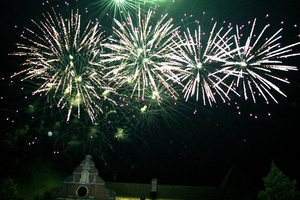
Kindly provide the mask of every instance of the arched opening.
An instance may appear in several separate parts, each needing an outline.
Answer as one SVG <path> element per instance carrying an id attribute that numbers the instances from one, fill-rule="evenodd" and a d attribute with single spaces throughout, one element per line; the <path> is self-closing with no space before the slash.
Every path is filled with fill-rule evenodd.
<path id="1" fill-rule="evenodd" d="M 88 192 L 88 188 L 84 186 L 80 186 L 77 190 L 77 196 L 80 197 L 85 197 L 86 196 Z"/>

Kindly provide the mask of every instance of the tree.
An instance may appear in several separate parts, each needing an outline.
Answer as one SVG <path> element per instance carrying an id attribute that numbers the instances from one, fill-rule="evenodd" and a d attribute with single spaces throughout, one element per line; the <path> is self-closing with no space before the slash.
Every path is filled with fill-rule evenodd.
<path id="1" fill-rule="evenodd" d="M 269 173 L 266 177 L 263 177 L 263 179 L 265 188 L 266 189 L 259 192 L 258 195 L 259 200 L 294 200 L 297 194 L 296 187 L 296 180 L 291 181 L 288 176 L 287 178 L 280 169 L 275 165 L 274 161 L 272 161 L 271 165 L 271 169 Z"/>
<path id="2" fill-rule="evenodd" d="M 18 197 L 19 193 L 17 189 L 17 184 L 14 183 L 12 179 L 5 179 L 2 184 L 1 186 L 0 184 L 0 198 L 3 200 L 16 200 Z"/>

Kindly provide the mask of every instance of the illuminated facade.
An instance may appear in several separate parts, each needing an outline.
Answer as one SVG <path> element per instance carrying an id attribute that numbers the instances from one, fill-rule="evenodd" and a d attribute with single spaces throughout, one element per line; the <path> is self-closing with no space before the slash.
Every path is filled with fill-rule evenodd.
<path id="1" fill-rule="evenodd" d="M 57 199 L 85 199 L 106 200 L 114 200 L 116 195 L 114 191 L 106 188 L 104 180 L 98 175 L 98 171 L 95 166 L 94 162 L 90 159 L 93 158 L 88 154 L 83 161 L 81 161 L 80 165 L 75 169 L 72 175 L 68 177 L 64 180 L 63 185 L 57 188 Z"/>

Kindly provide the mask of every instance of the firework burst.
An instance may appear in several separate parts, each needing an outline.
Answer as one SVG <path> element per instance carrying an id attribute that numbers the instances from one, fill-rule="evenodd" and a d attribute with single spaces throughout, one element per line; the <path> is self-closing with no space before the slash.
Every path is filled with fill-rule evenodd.
<path id="1" fill-rule="evenodd" d="M 178 76 L 184 85 L 183 91 L 186 102 L 191 97 L 195 96 L 196 101 L 199 101 L 199 96 L 202 97 L 202 100 L 205 106 L 207 102 L 212 106 L 212 103 L 216 103 L 215 94 L 221 97 L 223 101 L 229 98 L 222 88 L 223 87 L 230 88 L 224 83 L 216 84 L 216 82 L 221 79 L 211 72 L 217 71 L 220 67 L 219 63 L 214 62 L 210 59 L 210 55 L 216 55 L 223 56 L 220 49 L 226 45 L 221 42 L 227 40 L 230 29 L 220 36 L 223 29 L 222 27 L 217 31 L 215 31 L 217 24 L 218 23 L 214 23 L 207 40 L 205 34 L 201 30 L 201 26 L 198 26 L 198 30 L 195 30 L 193 35 L 188 27 L 184 32 L 182 37 L 177 31 L 178 42 L 175 42 L 178 48 L 174 49 L 173 50 L 172 58 L 182 63 L 182 70 L 180 71 Z"/>
<path id="2" fill-rule="evenodd" d="M 173 60 L 170 59 L 168 55 L 171 53 L 171 47 L 175 48 L 175 43 L 171 42 L 175 37 L 175 33 L 178 29 L 173 27 L 172 23 L 172 19 L 170 19 L 165 22 L 167 15 L 162 16 L 160 20 L 155 24 L 152 24 L 150 20 L 153 18 L 153 13 L 150 9 L 145 17 L 143 19 L 140 8 L 138 12 L 137 20 L 133 20 L 130 14 L 129 16 L 128 14 L 127 23 L 122 23 L 116 19 L 114 20 L 118 28 L 114 28 L 114 35 L 109 38 L 109 42 L 103 45 L 109 51 L 104 55 L 103 62 L 108 70 L 105 76 L 110 78 L 110 81 L 114 83 L 114 87 L 117 91 L 122 87 L 130 88 L 131 92 L 130 98 L 136 97 L 144 99 L 146 90 L 149 90 L 159 96 L 160 96 L 157 84 L 162 84 L 174 98 L 178 94 L 172 86 L 172 83 L 177 80 L 175 73 L 172 71 L 177 69 L 179 64 Z"/>
<path id="3" fill-rule="evenodd" d="M 124 16 L 123 15 L 123 13 L 135 13 L 137 8 L 138 4 L 142 4 L 144 2 L 141 0 L 137 0 L 139 1 L 133 0 L 103 0 L 98 2 L 99 6 L 98 5 L 95 7 L 100 7 L 101 9 L 101 18 L 106 15 L 112 15 L 112 18 L 116 18 Z"/>
<path id="4" fill-rule="evenodd" d="M 101 50 L 100 46 L 105 40 L 99 24 L 90 21 L 82 31 L 81 22 L 81 16 L 76 12 L 71 11 L 71 15 L 69 19 L 65 19 L 53 10 L 53 14 L 43 14 L 45 21 L 33 22 L 37 27 L 36 31 L 26 28 L 30 36 L 21 35 L 26 42 L 17 44 L 18 52 L 12 53 L 14 55 L 26 57 L 26 61 L 22 65 L 27 68 L 12 75 L 14 76 L 25 74 L 23 80 L 30 79 L 34 79 L 39 85 L 37 89 L 31 94 L 40 94 L 47 95 L 50 106 L 54 103 L 61 109 L 67 109 L 67 121 L 69 121 L 73 108 L 77 107 L 77 114 L 79 118 L 83 106 L 93 123 L 95 122 L 96 116 L 103 111 L 99 102 L 106 100 L 113 102 L 108 96 L 112 91 L 106 84 L 103 78 L 103 68 L 99 63 Z"/>
<path id="5" fill-rule="evenodd" d="M 279 35 L 282 30 L 282 27 L 269 38 L 262 38 L 270 24 L 266 25 L 258 35 L 254 33 L 256 18 L 253 22 L 249 35 L 245 39 L 241 31 L 243 27 L 236 26 L 236 33 L 233 37 L 232 45 L 229 45 L 226 41 L 224 46 L 218 46 L 221 52 L 209 58 L 213 60 L 222 63 L 223 68 L 219 72 L 225 74 L 218 84 L 230 77 L 235 77 L 231 82 L 230 86 L 235 89 L 242 87 L 243 95 L 246 101 L 248 99 L 249 93 L 255 103 L 257 94 L 258 95 L 263 97 L 268 104 L 270 98 L 277 103 L 276 99 L 272 93 L 274 90 L 280 94 L 286 96 L 272 81 L 280 81 L 285 83 L 289 83 L 287 79 L 281 78 L 273 74 L 274 71 L 284 71 L 297 70 L 297 67 L 283 64 L 283 59 L 294 56 L 300 55 L 300 53 L 293 53 L 292 48 L 300 44 L 300 42 L 295 43 L 285 46 L 281 46 L 279 39 L 283 37 Z"/>
<path id="6" fill-rule="evenodd" d="M 106 18 L 109 22 L 108 24 L 112 23 L 112 27 L 116 25 L 113 19 L 117 19 L 121 21 L 126 20 L 126 16 L 129 14 L 132 15 L 136 15 L 138 9 L 143 8 L 143 10 L 149 9 L 150 8 L 155 10 L 158 6 L 157 1 L 149 0 L 100 0 L 102 1 L 97 1 L 91 5 L 91 10 L 95 12 L 95 13 L 99 13 L 99 18 L 102 19 Z M 109 26 L 107 30 L 111 30 Z"/>

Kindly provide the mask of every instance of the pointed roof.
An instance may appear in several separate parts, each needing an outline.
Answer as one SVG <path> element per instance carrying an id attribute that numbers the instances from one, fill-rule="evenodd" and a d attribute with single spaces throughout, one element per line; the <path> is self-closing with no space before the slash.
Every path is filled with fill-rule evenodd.
<path id="1" fill-rule="evenodd" d="M 257 199 L 257 189 L 254 185 L 241 171 L 234 163 L 219 186 L 222 187 L 234 200 L 235 198 L 233 197 L 238 197 L 238 198 L 242 197 L 246 197 L 250 199 Z"/>
<path id="2" fill-rule="evenodd" d="M 58 199 L 64 198 L 72 199 L 76 199 L 81 198 L 88 199 L 111 200 L 115 199 L 116 193 L 112 190 L 106 188 L 104 180 L 98 175 L 98 171 L 95 166 L 95 163 L 91 160 L 92 156 L 87 155 L 84 160 L 80 162 L 79 166 L 76 167 L 72 175 L 68 177 L 63 181 L 63 185 L 57 188 L 56 192 Z"/>
<path id="3" fill-rule="evenodd" d="M 98 175 L 98 171 L 96 167 L 95 168 L 95 163 L 91 160 L 92 156 L 88 155 L 86 155 L 85 159 L 81 161 L 79 165 L 77 166 L 73 172 L 73 175 L 68 177 L 64 180 L 64 183 L 69 183 L 80 182 L 80 178 L 83 172 L 86 171 L 88 172 L 89 179 L 88 183 L 95 184 L 99 184 L 104 185 L 105 183 L 103 179 Z"/>

